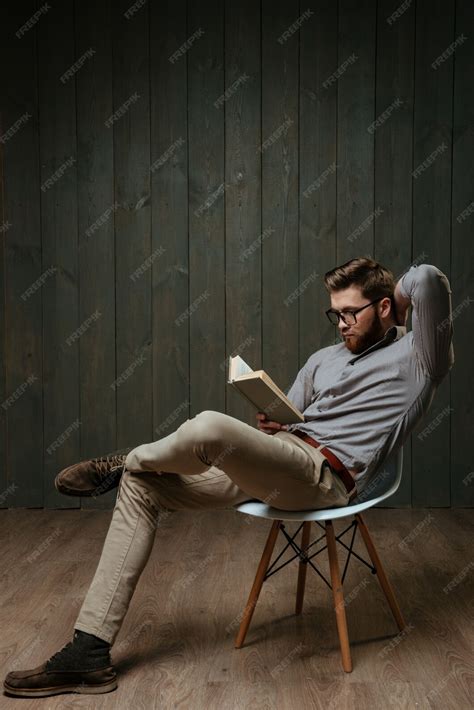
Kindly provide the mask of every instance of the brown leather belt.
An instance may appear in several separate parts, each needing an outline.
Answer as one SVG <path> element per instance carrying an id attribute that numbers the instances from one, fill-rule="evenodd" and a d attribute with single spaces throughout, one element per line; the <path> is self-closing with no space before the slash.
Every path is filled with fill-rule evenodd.
<path id="1" fill-rule="evenodd" d="M 320 442 L 319 442 L 301 430 L 295 429 L 290 432 L 302 439 L 315 448 L 320 448 L 321 453 L 327 458 L 332 469 L 339 477 L 345 486 L 348 493 L 350 493 L 349 502 L 357 495 L 357 488 L 353 477 L 341 461 L 337 457 L 336 455 L 325 446 L 321 446 Z"/>

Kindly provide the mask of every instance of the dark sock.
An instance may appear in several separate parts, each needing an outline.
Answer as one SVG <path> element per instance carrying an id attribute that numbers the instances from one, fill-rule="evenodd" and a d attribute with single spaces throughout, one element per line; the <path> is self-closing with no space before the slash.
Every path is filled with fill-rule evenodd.
<path id="1" fill-rule="evenodd" d="M 87 648 L 110 648 L 110 644 L 108 642 L 101 638 L 78 629 L 74 629 L 74 633 L 73 640 L 80 642 Z"/>
<path id="2" fill-rule="evenodd" d="M 111 665 L 110 652 L 110 644 L 106 641 L 96 636 L 80 630 L 74 629 L 73 639 L 62 649 L 51 657 L 47 663 L 47 670 L 71 670 L 84 671 L 100 669 Z"/>

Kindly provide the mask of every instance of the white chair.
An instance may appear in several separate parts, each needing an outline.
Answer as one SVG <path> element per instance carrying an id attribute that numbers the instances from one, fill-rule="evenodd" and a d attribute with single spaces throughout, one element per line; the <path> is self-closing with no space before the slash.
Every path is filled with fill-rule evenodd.
<path id="1" fill-rule="evenodd" d="M 274 508 L 260 501 L 254 500 L 245 502 L 233 507 L 239 512 L 257 517 L 270 519 L 274 521 L 270 530 L 242 619 L 235 644 L 235 648 L 242 648 L 263 583 L 272 574 L 299 557 L 295 613 L 300 614 L 302 610 L 307 568 L 308 563 L 332 590 L 342 659 L 342 666 L 345 672 L 352 672 L 352 664 L 347 627 L 343 590 L 343 582 L 352 554 L 377 575 L 400 631 L 404 629 L 406 625 L 366 525 L 361 516 L 361 512 L 387 499 L 397 491 L 401 481 L 403 462 L 403 448 L 399 448 L 374 474 L 366 487 L 347 507 L 301 511 L 286 511 Z M 327 548 L 332 585 L 311 560 Z M 372 563 L 368 562 L 352 550 L 357 529 L 359 529 Z M 285 536 L 287 543 L 270 567 L 270 562 L 279 531 Z M 334 533 L 333 520 L 354 516 L 349 526 L 338 535 Z M 336 540 L 348 551 L 341 579 L 336 546 Z M 314 522 L 325 531 L 319 538 L 310 543 L 311 522 Z M 297 521 L 302 523 L 290 537 L 282 521 Z M 272 570 L 289 546 L 296 554 L 278 567 Z M 310 548 L 326 537 L 326 544 L 316 552 L 309 553 Z M 340 538 L 352 528 L 353 530 L 350 545 L 346 545 Z M 301 547 L 295 542 L 295 538 L 302 527 Z M 325 520 L 325 528 L 320 522 Z"/>

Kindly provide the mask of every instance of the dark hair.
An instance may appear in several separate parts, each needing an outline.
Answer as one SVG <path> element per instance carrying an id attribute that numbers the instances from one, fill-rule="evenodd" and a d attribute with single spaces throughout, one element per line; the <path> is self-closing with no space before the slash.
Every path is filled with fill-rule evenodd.
<path id="1" fill-rule="evenodd" d="M 394 277 L 391 271 L 369 257 L 361 257 L 352 259 L 345 263 L 325 273 L 324 280 L 325 286 L 329 293 L 339 291 L 347 288 L 353 285 L 360 287 L 362 296 L 372 301 L 378 298 L 387 297 L 391 298 L 393 311 L 395 312 L 393 296 L 395 285 Z"/>

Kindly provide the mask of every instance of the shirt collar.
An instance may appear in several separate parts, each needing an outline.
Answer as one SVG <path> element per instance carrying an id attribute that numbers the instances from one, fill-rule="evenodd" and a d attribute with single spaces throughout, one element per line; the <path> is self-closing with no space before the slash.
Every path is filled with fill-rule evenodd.
<path id="1" fill-rule="evenodd" d="M 358 359 L 375 350 L 385 346 L 402 338 L 407 332 L 406 326 L 394 325 L 388 328 L 382 339 L 375 343 L 364 351 L 358 354 L 353 359 L 349 360 L 349 364 L 354 364 Z"/>

